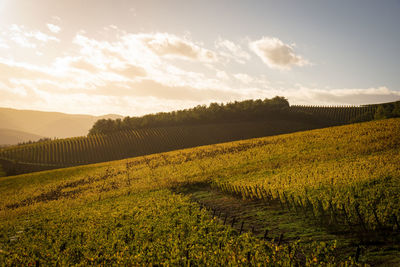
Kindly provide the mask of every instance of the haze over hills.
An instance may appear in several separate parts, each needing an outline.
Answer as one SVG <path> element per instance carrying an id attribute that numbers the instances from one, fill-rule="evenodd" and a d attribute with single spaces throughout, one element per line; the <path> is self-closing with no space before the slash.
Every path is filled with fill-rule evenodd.
<path id="1" fill-rule="evenodd" d="M 60 113 L 53 113 L 11 110 L 2 119 L 8 118 L 12 122 L 33 127 L 34 122 L 39 120 L 40 125 L 36 125 L 36 131 L 44 129 L 53 135 L 46 136 L 57 136 L 57 131 L 65 131 L 75 138 L 60 138 L 46 142 L 16 146 L 10 146 L 0 151 L 0 164 L 8 175 L 36 171 L 51 168 L 72 166 L 120 159 L 174 150 L 184 148 L 280 134 L 314 129 L 359 122 L 389 118 L 400 117 L 400 101 L 380 104 L 374 104 L 356 107 L 293 106 L 285 98 L 277 96 L 271 99 L 265 99 L 237 101 L 225 104 L 212 103 L 208 106 L 197 106 L 190 109 L 151 114 L 140 117 L 126 117 L 122 120 L 102 119 L 108 117 L 121 117 L 113 115 L 99 117 L 84 115 L 71 115 Z M 88 131 L 90 125 L 94 126 Z"/>
<path id="2" fill-rule="evenodd" d="M 8 134 L 0 134 L 0 144 L 15 144 L 20 142 L 39 139 L 40 137 L 63 138 L 86 135 L 94 123 L 98 120 L 112 118 L 110 119 L 123 118 L 119 115 L 111 114 L 102 116 L 80 115 L 55 112 L 48 112 L 29 110 L 20 110 L 8 108 L 0 108 L 0 129 L 7 129 L 7 131 L 1 131 Z M 13 140 L 7 137 L 13 130 L 15 135 L 14 138 L 15 142 L 9 143 Z"/>
<path id="3" fill-rule="evenodd" d="M 33 134 L 21 131 L 8 129 L 0 129 L 0 145 L 10 145 L 28 141 L 36 141 L 44 137 L 42 136 Z"/>

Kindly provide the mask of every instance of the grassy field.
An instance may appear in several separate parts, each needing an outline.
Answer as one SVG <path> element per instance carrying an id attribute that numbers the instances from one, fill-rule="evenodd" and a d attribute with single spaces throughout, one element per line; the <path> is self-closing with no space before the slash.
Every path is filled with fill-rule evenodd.
<path id="1" fill-rule="evenodd" d="M 400 119 L 384 120 L 200 147 L 109 162 L 0 178 L 0 262 L 7 265 L 59 264 L 66 265 L 114 264 L 227 265 L 245 264 L 258 265 L 355 265 L 364 264 L 397 266 L 400 262 L 399 231 L 400 165 Z"/>

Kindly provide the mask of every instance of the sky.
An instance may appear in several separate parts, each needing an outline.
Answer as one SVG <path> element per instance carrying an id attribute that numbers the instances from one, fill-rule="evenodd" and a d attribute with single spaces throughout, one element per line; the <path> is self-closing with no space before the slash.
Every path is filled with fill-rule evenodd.
<path id="1" fill-rule="evenodd" d="M 129 116 L 188 108 L 198 105 L 284 96 L 294 105 L 358 105 L 400 100 L 400 15 L 400 1 L 306 1 L 280 1 L 204 0 L 199 1 L 175 0 L 144 1 L 126 0 L 0 0 L 0 107 L 98 115 L 114 113 Z"/>

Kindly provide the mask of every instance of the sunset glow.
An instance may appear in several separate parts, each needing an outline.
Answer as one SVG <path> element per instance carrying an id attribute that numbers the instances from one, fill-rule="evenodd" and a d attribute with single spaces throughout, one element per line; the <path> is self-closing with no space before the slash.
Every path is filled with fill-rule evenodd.
<path id="1" fill-rule="evenodd" d="M 400 4 L 389 0 L 384 7 L 375 2 L 340 1 L 323 5 L 314 1 L 294 2 L 256 1 L 248 5 L 243 1 L 127 1 L 20 1 L 2 0 L 0 6 L 0 106 L 5 107 L 74 113 L 135 115 L 186 108 L 201 104 L 270 97 L 278 95 L 288 98 L 291 104 L 354 105 L 399 100 L 400 79 L 395 69 L 400 69 L 398 47 L 400 37 L 399 20 Z"/>

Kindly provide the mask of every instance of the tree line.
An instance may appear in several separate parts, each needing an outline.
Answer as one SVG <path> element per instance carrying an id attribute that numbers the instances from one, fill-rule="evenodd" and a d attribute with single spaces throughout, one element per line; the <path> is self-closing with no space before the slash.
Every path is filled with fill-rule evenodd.
<path id="1" fill-rule="evenodd" d="M 237 101 L 224 104 L 222 103 L 212 103 L 208 105 L 199 105 L 193 108 L 169 112 L 162 112 L 154 114 L 150 114 L 139 117 L 126 117 L 123 119 L 102 119 L 97 121 L 89 131 L 89 135 L 96 134 L 105 134 L 122 130 L 130 130 L 170 126 L 177 126 L 198 124 L 236 122 L 243 121 L 251 121 L 265 119 L 293 119 L 297 118 L 310 119 L 310 117 L 300 112 L 291 112 L 288 100 L 283 97 L 277 96 L 271 99 L 264 99 Z"/>
<path id="2" fill-rule="evenodd" d="M 367 105 L 359 107 L 346 107 L 290 106 L 288 100 L 283 97 L 277 96 L 271 99 L 267 98 L 263 99 L 238 101 L 226 103 L 212 103 L 208 105 L 199 105 L 195 107 L 182 110 L 167 112 L 162 112 L 136 117 L 126 117 L 123 119 L 102 119 L 97 121 L 89 131 L 89 135 L 100 134 L 107 134 L 124 130 L 132 130 L 172 126 L 178 126 L 202 124 L 222 123 L 263 120 L 267 121 L 276 120 L 288 121 L 295 120 L 299 122 L 312 123 L 321 127 L 325 127 L 347 123 L 351 123 L 385 118 L 400 117 L 400 101 L 381 104 Z M 338 114 L 345 119 L 337 119 Z"/>
<path id="3" fill-rule="evenodd" d="M 376 106 L 376 110 L 373 116 L 374 119 L 380 119 L 391 118 L 400 117 L 400 101 L 395 101 L 397 102 L 383 103 L 384 104 L 370 105 L 371 106 Z"/>

